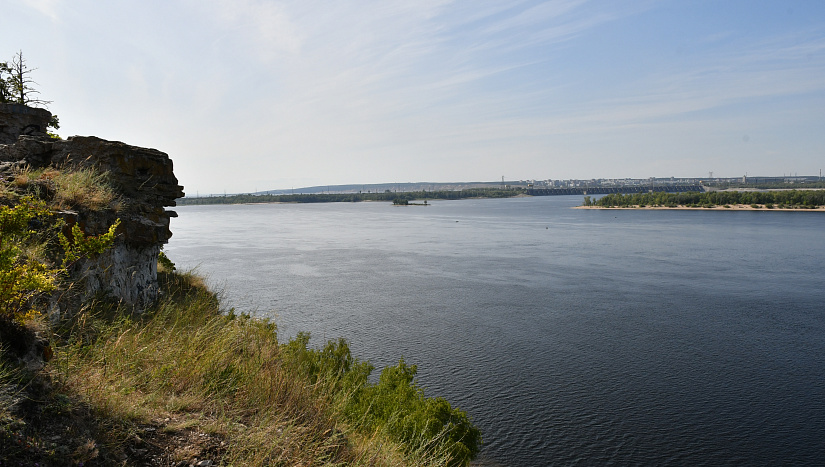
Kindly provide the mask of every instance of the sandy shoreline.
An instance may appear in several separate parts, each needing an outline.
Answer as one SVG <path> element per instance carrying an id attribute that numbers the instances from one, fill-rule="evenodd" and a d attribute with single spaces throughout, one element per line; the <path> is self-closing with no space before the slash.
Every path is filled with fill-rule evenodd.
<path id="1" fill-rule="evenodd" d="M 782 208 L 775 207 L 770 209 L 763 206 L 756 208 L 749 205 L 737 204 L 739 205 L 729 205 L 729 207 L 720 206 L 716 206 L 708 208 L 704 207 L 692 207 L 681 205 L 675 207 L 655 206 L 649 206 L 641 207 L 637 206 L 617 207 L 587 206 L 577 206 L 572 209 L 591 209 L 614 210 L 626 210 L 630 209 L 637 210 L 692 210 L 711 211 L 715 210 L 722 211 L 778 211 L 809 212 L 825 212 L 825 205 L 814 209 L 804 209 Z"/>

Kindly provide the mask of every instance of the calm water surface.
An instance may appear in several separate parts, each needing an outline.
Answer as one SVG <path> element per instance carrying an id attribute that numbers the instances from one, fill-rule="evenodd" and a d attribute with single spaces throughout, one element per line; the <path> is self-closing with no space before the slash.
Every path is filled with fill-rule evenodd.
<path id="1" fill-rule="evenodd" d="M 467 411 L 484 432 L 485 444 L 479 464 L 518 466 L 614 464 L 730 465 L 823 464 L 825 452 L 825 214 L 805 212 L 627 211 L 573 210 L 582 197 L 541 197 L 498 200 L 435 201 L 430 207 L 393 207 L 386 203 L 292 205 L 180 206 L 167 253 L 181 267 L 196 267 L 225 291 L 224 305 L 276 319 L 282 339 L 309 330 L 314 343 L 345 336 L 356 355 L 380 367 L 395 364 L 400 357 L 419 366 L 419 382 L 430 396 L 442 396 Z"/>

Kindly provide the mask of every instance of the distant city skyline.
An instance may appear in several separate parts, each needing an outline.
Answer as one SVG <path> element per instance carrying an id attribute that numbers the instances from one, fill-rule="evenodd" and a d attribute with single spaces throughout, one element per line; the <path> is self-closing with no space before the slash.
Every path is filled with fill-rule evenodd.
<path id="1" fill-rule="evenodd" d="M 435 182 L 431 181 L 405 182 L 386 182 L 355 184 L 330 184 L 281 188 L 256 189 L 240 192 L 221 192 L 211 193 L 189 192 L 186 197 L 195 197 L 249 194 L 280 194 L 343 193 L 373 192 L 389 190 L 398 192 L 427 190 L 440 191 L 458 190 L 478 187 L 519 186 L 523 187 L 533 184 L 537 187 L 543 186 L 552 187 L 579 187 L 594 183 L 598 186 L 623 185 L 643 185 L 651 183 L 680 184 L 687 185 L 705 182 L 726 182 L 775 183 L 779 182 L 796 183 L 823 181 L 821 174 L 781 174 L 773 175 L 723 177 L 646 177 L 563 179 L 524 179 L 512 180 Z"/>
<path id="2" fill-rule="evenodd" d="M 424 181 L 554 179 L 661 177 L 739 177 L 743 175 L 818 174 L 825 164 L 825 2 L 810 0 L 729 0 L 723 1 L 631 0 L 620 2 L 573 0 L 422 0 L 417 2 L 284 0 L 121 1 L 8 0 L 0 17 L 0 60 L 6 61 L 21 49 L 43 98 L 54 102 L 48 108 L 61 118 L 60 136 L 91 135 L 168 152 L 187 193 L 239 193 L 302 186 Z"/>

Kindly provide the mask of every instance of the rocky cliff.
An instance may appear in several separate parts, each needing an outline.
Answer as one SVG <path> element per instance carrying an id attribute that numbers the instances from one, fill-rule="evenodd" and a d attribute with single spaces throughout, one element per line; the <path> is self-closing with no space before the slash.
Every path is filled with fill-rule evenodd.
<path id="1" fill-rule="evenodd" d="M 108 175 L 108 180 L 119 197 L 118 206 L 97 210 L 68 210 L 60 212 L 69 226 L 77 223 L 88 236 L 104 233 L 117 218 L 121 221 L 115 246 L 104 254 L 75 265 L 72 271 L 84 283 L 86 296 L 103 292 L 127 304 L 142 307 L 154 301 L 158 296 L 157 259 L 161 247 L 172 235 L 169 229 L 170 217 L 176 217 L 175 211 L 167 211 L 165 207 L 175 206 L 175 199 L 185 195 L 173 172 L 173 164 L 168 155 L 157 150 L 138 147 L 94 137 L 73 136 L 65 140 L 51 139 L 42 132 L 51 115 L 46 111 L 17 105 L 13 106 L 3 105 L 0 109 L 0 176 L 8 178 L 26 167 L 33 169 L 53 167 L 63 170 L 91 168 Z"/>

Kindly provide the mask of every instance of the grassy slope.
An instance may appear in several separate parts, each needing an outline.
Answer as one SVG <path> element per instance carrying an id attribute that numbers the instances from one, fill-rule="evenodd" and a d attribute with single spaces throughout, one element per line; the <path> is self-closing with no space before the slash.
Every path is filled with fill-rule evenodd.
<path id="1" fill-rule="evenodd" d="M 420 453 L 403 454 L 403 448 L 378 434 L 363 436 L 339 421 L 330 397 L 284 363 L 273 325 L 260 320 L 220 315 L 216 298 L 193 275 L 161 273 L 164 297 L 159 305 L 141 318 L 132 318 L 124 311 L 102 305 L 88 306 L 56 333 L 55 358 L 39 373 L 5 367 L 0 376 L 4 388 L 0 402 L 0 465 L 15 465 L 19 462 L 61 465 L 113 465 L 120 464 L 167 465 L 182 461 L 186 464 L 204 460 L 227 465 L 444 465 L 445 459 L 438 456 L 420 457 Z"/>

